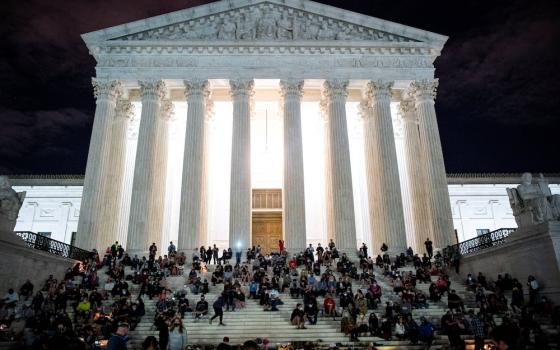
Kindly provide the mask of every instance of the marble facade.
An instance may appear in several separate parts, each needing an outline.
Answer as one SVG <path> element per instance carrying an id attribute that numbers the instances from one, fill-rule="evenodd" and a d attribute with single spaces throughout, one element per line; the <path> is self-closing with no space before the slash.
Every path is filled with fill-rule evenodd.
<path id="1" fill-rule="evenodd" d="M 283 189 L 284 236 L 288 249 L 296 251 L 318 237 L 333 238 L 340 249 L 353 252 L 362 241 L 377 249 L 386 242 L 393 251 L 400 251 L 408 245 L 418 246 L 428 235 L 438 248 L 455 243 L 454 220 L 434 106 L 438 86 L 433 64 L 447 40 L 445 36 L 305 0 L 225 0 L 88 33 L 81 36 L 97 63 L 94 84 L 97 105 L 75 243 L 80 247 L 104 249 L 114 239 L 125 243 L 129 251 L 143 253 L 153 241 L 164 245 L 177 236 L 179 248 L 186 251 L 211 242 L 243 250 L 251 244 L 251 190 L 260 186 L 255 182 L 255 169 L 273 158 L 267 157 L 255 162 L 255 146 L 261 135 L 253 132 L 262 118 L 254 116 L 265 106 L 266 133 L 265 154 L 268 149 L 268 111 L 276 110 L 269 118 L 281 121 L 275 135 L 282 135 L 280 160 L 268 167 L 271 177 L 278 168 L 281 181 L 271 186 Z M 224 133 L 228 141 L 216 146 L 217 131 L 223 123 L 230 125 Z M 309 145 L 310 134 L 320 134 L 315 145 Z M 309 132 L 307 121 L 321 115 Z"/>

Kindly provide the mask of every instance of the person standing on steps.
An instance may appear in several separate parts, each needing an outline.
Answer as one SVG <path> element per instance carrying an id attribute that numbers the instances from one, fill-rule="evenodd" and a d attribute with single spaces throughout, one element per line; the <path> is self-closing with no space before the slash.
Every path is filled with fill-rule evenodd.
<path id="1" fill-rule="evenodd" d="M 216 265 L 218 263 L 219 259 L 219 250 L 215 244 L 213 246 L 213 264 Z"/>
<path id="2" fill-rule="evenodd" d="M 429 239 L 431 238 L 427 238 L 425 242 L 424 242 L 427 254 L 430 259 L 433 257 L 433 242 Z"/>
<path id="3" fill-rule="evenodd" d="M 212 322 L 215 318 L 219 317 L 219 321 L 220 321 L 219 325 L 224 326 L 226 325 L 223 322 L 223 313 L 224 299 L 223 295 L 220 295 L 217 300 L 213 303 L 214 314 L 210 319 L 208 324 L 212 324 Z"/>
<path id="4" fill-rule="evenodd" d="M 183 325 L 181 318 L 175 317 L 172 321 L 171 326 L 169 332 L 169 343 L 168 350 L 182 350 L 186 348 L 187 342 L 187 333 Z"/>
<path id="5" fill-rule="evenodd" d="M 126 344 L 129 338 L 128 337 L 129 326 L 128 323 L 119 323 L 117 330 L 111 337 L 108 342 L 107 346 L 107 350 L 127 350 L 127 346 Z"/>

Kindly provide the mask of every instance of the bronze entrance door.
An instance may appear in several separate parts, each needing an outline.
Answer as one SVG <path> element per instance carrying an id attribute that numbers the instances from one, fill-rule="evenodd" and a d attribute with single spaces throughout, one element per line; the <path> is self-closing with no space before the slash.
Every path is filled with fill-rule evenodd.
<path id="1" fill-rule="evenodd" d="M 252 212 L 252 245 L 256 246 L 261 245 L 261 254 L 267 254 L 273 251 L 278 251 L 279 247 L 278 244 L 279 240 L 283 239 L 282 216 L 282 212 L 279 211 L 275 212 Z"/>

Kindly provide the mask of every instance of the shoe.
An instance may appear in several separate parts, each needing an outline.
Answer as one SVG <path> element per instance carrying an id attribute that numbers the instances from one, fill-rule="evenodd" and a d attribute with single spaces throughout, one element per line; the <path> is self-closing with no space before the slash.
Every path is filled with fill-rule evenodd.
<path id="1" fill-rule="evenodd" d="M 220 326 L 225 326 L 227 325 L 223 323 L 219 323 Z"/>
<path id="2" fill-rule="evenodd" d="M 301 329 L 308 329 L 304 326 L 302 326 Z"/>

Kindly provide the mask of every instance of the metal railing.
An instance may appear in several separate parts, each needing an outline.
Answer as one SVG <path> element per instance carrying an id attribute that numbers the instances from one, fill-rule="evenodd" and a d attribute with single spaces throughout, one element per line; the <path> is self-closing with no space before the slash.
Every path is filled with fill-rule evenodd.
<path id="1" fill-rule="evenodd" d="M 27 247 L 47 252 L 56 255 L 76 260 L 83 261 L 91 256 L 91 252 L 50 238 L 30 231 L 15 231 L 15 234 L 19 236 L 25 243 Z"/>
<path id="2" fill-rule="evenodd" d="M 472 239 L 461 242 L 453 246 L 454 250 L 458 249 L 460 254 L 464 255 L 479 251 L 488 248 L 500 245 L 504 243 L 506 238 L 517 229 L 515 228 L 501 228 L 496 230 L 479 236 Z"/>

